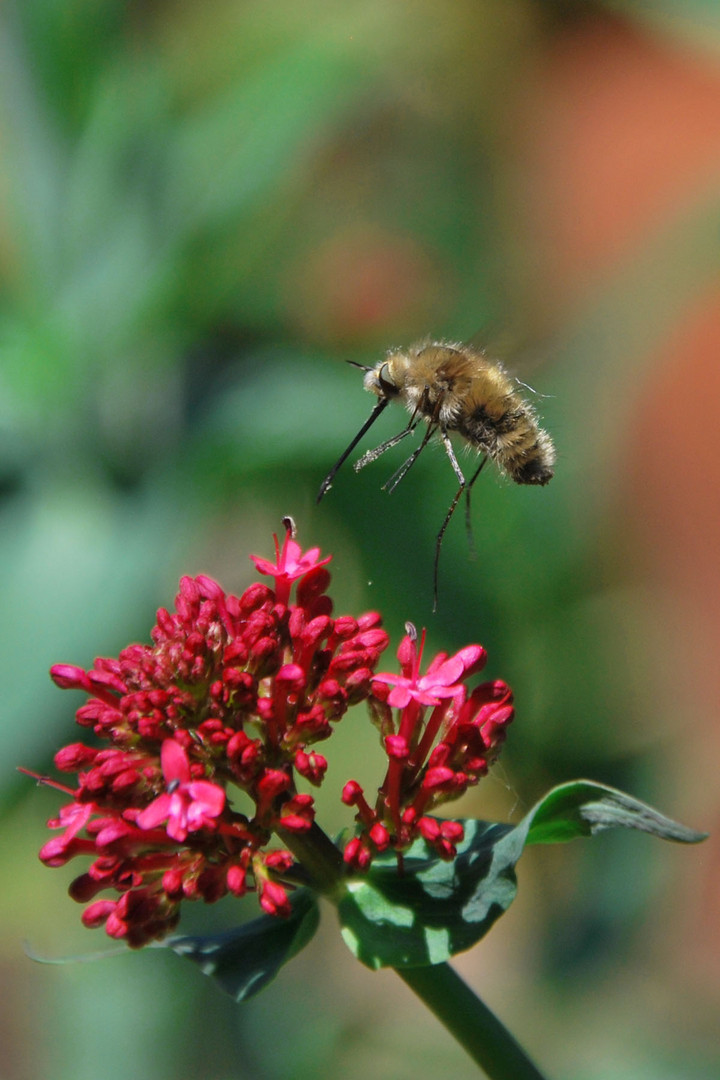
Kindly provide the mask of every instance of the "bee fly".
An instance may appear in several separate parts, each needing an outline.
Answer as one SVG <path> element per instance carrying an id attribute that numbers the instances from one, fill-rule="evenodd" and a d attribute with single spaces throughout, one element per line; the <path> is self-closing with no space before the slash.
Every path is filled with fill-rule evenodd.
<path id="1" fill-rule="evenodd" d="M 470 533 L 470 492 L 488 457 L 516 483 L 545 485 L 554 475 L 555 451 L 551 438 L 539 425 L 535 411 L 517 390 L 515 382 L 498 362 L 492 361 L 481 351 L 469 345 L 424 340 L 405 350 L 392 350 L 374 368 L 352 363 L 365 371 L 364 387 L 379 398 L 368 419 L 332 468 L 319 488 L 318 503 L 331 487 L 336 473 L 371 426 L 390 402 L 396 400 L 403 404 L 410 414 L 409 424 L 397 434 L 363 455 L 353 466 L 357 471 L 375 460 L 411 433 L 423 420 L 427 426 L 420 444 L 383 486 L 391 493 L 407 473 L 435 433 L 442 442 L 460 486 L 450 505 L 437 537 L 434 565 L 434 610 L 437 606 L 439 554 L 445 532 L 462 494 L 466 492 L 466 521 Z M 480 463 L 468 482 L 459 466 L 450 438 L 450 434 L 457 434 L 482 456 Z"/>

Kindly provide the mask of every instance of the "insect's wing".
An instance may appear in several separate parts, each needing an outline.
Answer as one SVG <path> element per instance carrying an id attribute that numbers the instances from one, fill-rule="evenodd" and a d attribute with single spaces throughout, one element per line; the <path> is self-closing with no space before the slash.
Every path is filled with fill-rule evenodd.
<path id="1" fill-rule="evenodd" d="M 488 322 L 468 340 L 468 344 L 481 351 L 492 361 L 498 361 L 506 371 L 530 391 L 534 388 L 525 381 L 534 377 L 534 373 L 543 367 L 552 353 L 551 343 L 546 340 L 493 324 Z"/>

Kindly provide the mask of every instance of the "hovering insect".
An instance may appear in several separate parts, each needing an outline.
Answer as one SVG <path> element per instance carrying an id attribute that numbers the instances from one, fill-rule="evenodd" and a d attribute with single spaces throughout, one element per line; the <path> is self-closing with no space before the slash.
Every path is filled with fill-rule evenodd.
<path id="1" fill-rule="evenodd" d="M 415 430 L 421 420 L 427 425 L 420 444 L 383 486 L 391 493 L 407 473 L 435 433 L 442 442 L 460 485 L 437 536 L 434 569 L 434 598 L 437 607 L 439 553 L 446 529 L 464 490 L 467 498 L 466 517 L 469 533 L 471 488 L 489 457 L 515 483 L 545 485 L 554 474 L 555 452 L 551 438 L 539 425 L 535 411 L 517 390 L 518 383 L 508 375 L 500 363 L 489 359 L 481 350 L 466 344 L 424 340 L 405 350 L 391 350 L 374 368 L 350 362 L 365 371 L 364 387 L 379 399 L 370 416 L 322 482 L 317 499 L 318 503 L 330 488 L 338 470 L 390 401 L 398 400 L 410 412 L 410 422 L 399 433 L 364 454 L 353 466 L 358 471 L 375 460 Z M 472 477 L 467 481 L 458 463 L 450 438 L 450 434 L 457 434 L 483 457 Z"/>

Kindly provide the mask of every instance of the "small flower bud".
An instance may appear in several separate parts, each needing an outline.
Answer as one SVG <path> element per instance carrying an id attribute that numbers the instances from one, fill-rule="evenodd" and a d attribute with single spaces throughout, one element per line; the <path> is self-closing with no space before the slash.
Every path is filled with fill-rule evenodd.
<path id="1" fill-rule="evenodd" d="M 63 664 L 56 664 L 51 667 L 50 672 L 51 677 L 55 684 L 62 689 L 81 689 L 88 693 L 92 693 L 92 688 L 87 674 L 84 669 L 78 667 L 73 665 Z"/>
<path id="2" fill-rule="evenodd" d="M 265 880 L 258 885 L 260 890 L 259 901 L 261 906 L 267 914 L 289 917 L 291 913 L 291 908 L 286 890 L 279 884 L 270 880 Z"/>
<path id="3" fill-rule="evenodd" d="M 406 761 L 409 756 L 409 749 L 407 741 L 404 737 L 397 735 L 390 735 L 385 737 L 385 745 L 388 755 L 392 760 L 399 761 Z"/>

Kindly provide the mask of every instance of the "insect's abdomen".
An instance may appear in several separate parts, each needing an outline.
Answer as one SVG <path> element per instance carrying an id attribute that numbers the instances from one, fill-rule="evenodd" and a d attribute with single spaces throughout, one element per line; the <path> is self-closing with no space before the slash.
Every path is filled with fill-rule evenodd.
<path id="1" fill-rule="evenodd" d="M 487 453 L 516 483 L 545 485 L 554 475 L 555 452 L 552 440 L 538 425 L 534 412 L 516 393 L 510 393 L 486 394 L 483 400 L 475 399 L 458 426 L 458 432 L 480 451 Z"/>

